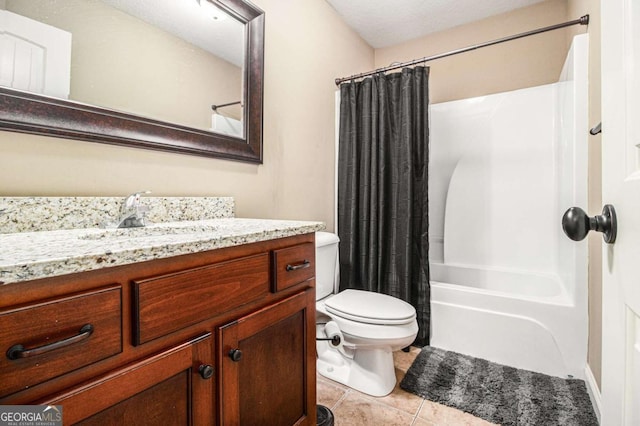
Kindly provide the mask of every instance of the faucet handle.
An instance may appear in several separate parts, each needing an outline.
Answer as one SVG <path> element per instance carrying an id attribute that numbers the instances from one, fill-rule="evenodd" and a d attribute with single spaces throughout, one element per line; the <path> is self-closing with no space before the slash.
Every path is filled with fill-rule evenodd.
<path id="1" fill-rule="evenodd" d="M 130 209 L 138 208 L 141 196 L 146 194 L 150 194 L 152 192 L 148 190 L 145 191 L 141 191 L 133 193 L 126 197 L 123 206 L 123 210 Z"/>
<path id="2" fill-rule="evenodd" d="M 140 199 L 142 195 L 151 193 L 151 191 L 140 191 L 127 196 L 124 201 L 121 208 L 121 212 L 117 227 L 120 228 L 141 227 L 146 225 L 146 214 L 149 210 L 149 207 L 140 204 Z"/>

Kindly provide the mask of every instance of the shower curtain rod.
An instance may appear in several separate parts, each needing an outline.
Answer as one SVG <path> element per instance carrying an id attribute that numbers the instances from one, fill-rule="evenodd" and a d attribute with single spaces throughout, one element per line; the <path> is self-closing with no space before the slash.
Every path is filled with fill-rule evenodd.
<path id="1" fill-rule="evenodd" d="M 559 24 L 537 29 L 514 35 L 486 42 L 431 56 L 413 60 L 395 65 L 391 65 L 387 67 L 381 68 L 375 70 L 353 75 L 348 77 L 338 78 L 335 79 L 335 84 L 339 86 L 343 82 L 393 70 L 426 62 L 454 55 L 505 42 L 529 36 L 578 24 L 586 26 L 589 22 L 589 15 L 587 14 L 578 19 Z"/>
<path id="2" fill-rule="evenodd" d="M 241 101 L 235 101 L 237 102 L 232 102 L 224 104 L 217 105 L 213 105 L 211 106 L 212 110 L 217 112 L 217 108 L 221 108 L 234 105 L 241 104 Z"/>

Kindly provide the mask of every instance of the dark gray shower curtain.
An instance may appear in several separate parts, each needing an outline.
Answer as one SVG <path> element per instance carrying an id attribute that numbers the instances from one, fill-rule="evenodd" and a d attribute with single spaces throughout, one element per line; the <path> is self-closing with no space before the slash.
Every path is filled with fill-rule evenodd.
<path id="1" fill-rule="evenodd" d="M 358 82 L 342 83 L 341 88 L 338 175 L 338 234 L 340 238 L 340 288 L 362 289 L 391 295 L 411 303 L 416 309 L 420 329 L 415 344 L 422 346 L 429 343 L 430 301 L 428 250 L 428 164 L 429 160 L 428 93 L 429 67 L 404 68 L 401 73 L 378 74 Z"/>

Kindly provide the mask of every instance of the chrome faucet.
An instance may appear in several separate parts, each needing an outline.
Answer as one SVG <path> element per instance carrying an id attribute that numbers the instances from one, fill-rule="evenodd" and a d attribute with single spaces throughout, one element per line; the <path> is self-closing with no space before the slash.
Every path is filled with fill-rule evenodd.
<path id="1" fill-rule="evenodd" d="M 121 209 L 120 218 L 119 217 L 117 228 L 122 228 L 143 227 L 146 225 L 145 216 L 149 209 L 149 207 L 140 204 L 140 198 L 145 194 L 150 194 L 152 191 L 140 191 L 142 192 L 137 192 L 130 195 L 125 199 Z"/>

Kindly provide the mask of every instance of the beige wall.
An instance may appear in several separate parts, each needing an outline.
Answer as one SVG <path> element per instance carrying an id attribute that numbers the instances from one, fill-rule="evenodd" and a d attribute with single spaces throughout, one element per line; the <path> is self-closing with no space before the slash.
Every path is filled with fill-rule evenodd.
<path id="1" fill-rule="evenodd" d="M 557 81 L 567 54 L 567 41 L 565 31 L 559 30 L 521 39 L 429 62 L 430 70 L 430 94 L 432 103 L 461 99 L 546 84 Z M 549 0 L 529 7 L 432 34 L 398 45 L 376 50 L 375 59 L 376 67 L 383 67 L 391 64 L 438 54 L 565 21 L 567 13 L 567 5 L 565 0 Z"/>
<path id="2" fill-rule="evenodd" d="M 599 387 L 601 382 L 602 319 L 602 239 L 600 234 L 592 232 L 589 238 L 589 331 L 588 362 Z M 589 126 L 592 127 L 601 121 L 601 93 L 600 4 L 599 0 L 568 0 L 568 15 L 574 19 L 585 14 L 590 14 L 589 35 L 590 44 L 589 55 Z M 601 135 L 589 136 L 589 176 L 588 211 L 589 215 L 600 214 L 602 209 L 601 162 Z M 577 29 L 574 28 L 567 36 L 573 35 Z"/>
<path id="3" fill-rule="evenodd" d="M 264 164 L 259 166 L 228 161 L 14 133 L 0 132 L 0 195 L 110 195 L 117 196 L 143 189 L 150 189 L 157 195 L 230 195 L 236 197 L 237 215 L 245 217 L 285 218 L 326 221 L 329 229 L 333 229 L 334 140 L 335 124 L 334 105 L 335 77 L 371 69 L 374 62 L 374 51 L 345 25 L 326 1 L 254 0 L 254 4 L 266 11 L 264 130 Z"/>
<path id="4" fill-rule="evenodd" d="M 431 102 L 435 103 L 478 96 L 556 82 L 560 73 L 573 35 L 585 32 L 585 26 L 575 26 L 565 29 L 553 31 L 431 62 L 430 84 Z M 375 50 L 375 67 L 385 67 L 394 62 L 401 62 L 445 52 L 541 27 L 576 19 L 585 14 L 590 14 L 590 58 L 589 62 L 590 88 L 589 122 L 591 127 L 600 122 L 600 9 L 599 0 L 549 0 L 529 7 L 464 25 L 397 45 Z M 588 363 L 599 386 L 601 373 L 601 235 L 591 235 L 589 242 L 589 328 Z M 589 136 L 589 215 L 599 214 L 601 210 L 600 136 Z"/>

